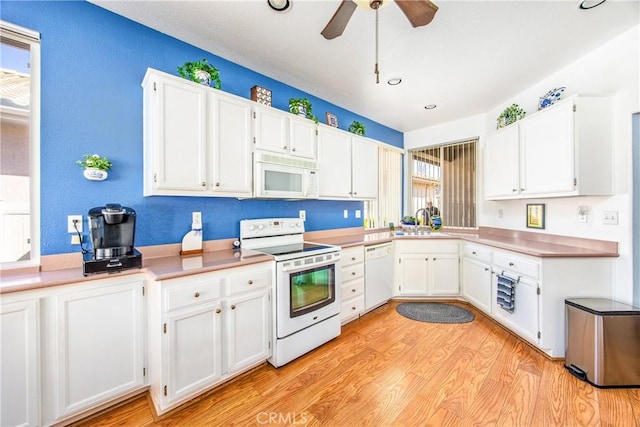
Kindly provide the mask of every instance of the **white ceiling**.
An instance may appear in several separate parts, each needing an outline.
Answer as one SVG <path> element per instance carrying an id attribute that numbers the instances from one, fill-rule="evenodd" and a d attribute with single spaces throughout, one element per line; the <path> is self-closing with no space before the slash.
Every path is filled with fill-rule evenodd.
<path id="1" fill-rule="evenodd" d="M 343 35 L 333 40 L 325 40 L 320 33 L 339 5 L 340 0 L 290 0 L 294 6 L 284 14 L 270 10 L 266 0 L 157 1 L 153 0 L 88 0 L 97 5 L 179 39 L 394 129 L 405 132 L 481 113 L 489 110 L 640 22 L 640 2 L 636 0 L 610 0 L 592 10 L 579 10 L 577 0 L 527 1 L 434 0 L 439 9 L 433 21 L 425 27 L 413 28 L 395 3 L 380 9 L 380 37 L 379 58 L 381 82 L 376 85 L 374 76 L 375 50 L 375 11 L 362 8 L 356 9 Z M 392 87 L 386 83 L 390 77 L 402 76 L 402 84 Z M 435 110 L 425 110 L 424 105 L 438 104 Z"/>

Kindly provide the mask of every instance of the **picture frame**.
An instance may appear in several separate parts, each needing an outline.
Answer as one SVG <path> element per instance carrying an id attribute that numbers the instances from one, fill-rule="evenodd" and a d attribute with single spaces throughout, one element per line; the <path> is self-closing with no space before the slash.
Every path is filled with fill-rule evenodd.
<path id="1" fill-rule="evenodd" d="M 336 116 L 332 114 L 327 112 L 326 115 L 326 122 L 329 126 L 337 128 L 338 126 L 338 120 Z"/>
<path id="2" fill-rule="evenodd" d="M 526 227 L 530 228 L 541 229 L 545 229 L 545 204 L 527 204 L 527 212 Z"/>

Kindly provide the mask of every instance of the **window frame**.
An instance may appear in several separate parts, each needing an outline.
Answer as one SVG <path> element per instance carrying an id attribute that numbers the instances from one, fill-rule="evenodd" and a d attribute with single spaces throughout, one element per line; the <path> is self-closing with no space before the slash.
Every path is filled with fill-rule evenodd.
<path id="1" fill-rule="evenodd" d="M 41 112 L 41 56 L 40 33 L 14 24 L 0 19 L 0 36 L 29 46 L 30 80 L 29 142 L 29 211 L 30 219 L 29 223 L 30 231 L 30 260 L 5 262 L 0 263 L 0 270 L 32 270 L 39 269 L 41 258 L 40 207 L 40 134 Z M 0 110 L 0 114 L 6 114 Z"/>

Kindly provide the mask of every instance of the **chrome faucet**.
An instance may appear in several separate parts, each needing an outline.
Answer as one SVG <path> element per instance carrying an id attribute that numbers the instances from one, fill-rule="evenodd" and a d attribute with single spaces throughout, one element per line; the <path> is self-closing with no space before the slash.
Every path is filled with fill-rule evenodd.
<path id="1" fill-rule="evenodd" d="M 429 210 L 426 208 L 419 208 L 416 212 L 414 216 L 415 220 L 415 231 L 416 235 L 418 234 L 419 230 L 419 213 L 422 212 L 426 215 L 425 222 L 426 227 L 430 224 L 431 220 L 431 216 Z"/>

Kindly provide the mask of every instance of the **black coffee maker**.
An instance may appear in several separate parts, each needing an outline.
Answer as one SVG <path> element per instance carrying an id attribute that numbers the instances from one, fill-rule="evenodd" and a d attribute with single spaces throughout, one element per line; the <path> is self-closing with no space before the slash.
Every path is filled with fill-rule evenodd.
<path id="1" fill-rule="evenodd" d="M 134 247 L 136 214 L 133 209 L 116 204 L 108 204 L 104 206 L 92 208 L 88 214 L 92 247 L 92 251 L 84 252 L 83 272 L 85 276 L 92 273 L 109 272 L 115 272 L 132 268 L 142 268 L 142 255 Z"/>

